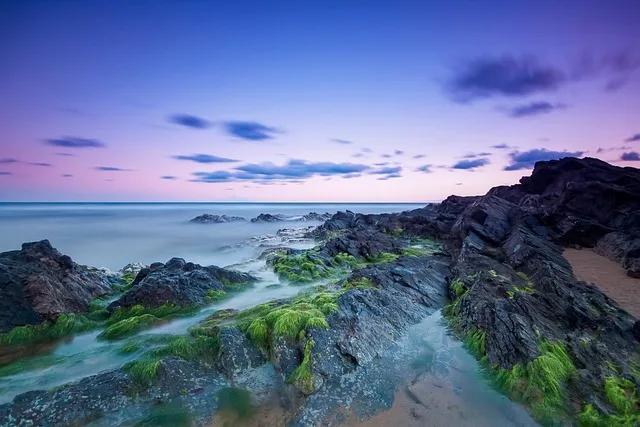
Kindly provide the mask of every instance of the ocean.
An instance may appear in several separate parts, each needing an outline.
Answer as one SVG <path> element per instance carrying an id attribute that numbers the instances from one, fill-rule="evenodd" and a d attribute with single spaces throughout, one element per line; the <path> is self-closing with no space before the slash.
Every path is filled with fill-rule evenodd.
<path id="1" fill-rule="evenodd" d="M 288 203 L 0 203 L 0 252 L 20 249 L 22 243 L 47 239 L 62 253 L 71 256 L 76 263 L 116 270 L 131 262 L 151 263 L 168 261 L 171 257 L 180 257 L 199 264 L 225 266 L 247 261 L 258 256 L 265 247 L 277 240 L 276 232 L 280 229 L 319 225 L 320 222 L 235 223 L 209 224 L 191 224 L 188 220 L 205 213 L 221 215 L 240 216 L 250 219 L 264 213 L 294 216 L 315 212 L 319 213 L 349 210 L 362 213 L 398 212 L 422 207 L 426 204 L 390 204 L 384 203 L 362 204 Z M 312 243 L 298 242 L 291 246 L 308 247 Z"/>

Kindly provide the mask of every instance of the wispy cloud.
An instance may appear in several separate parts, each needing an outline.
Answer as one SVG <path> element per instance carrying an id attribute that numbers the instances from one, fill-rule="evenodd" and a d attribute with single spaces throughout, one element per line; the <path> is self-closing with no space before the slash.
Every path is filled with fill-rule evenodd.
<path id="1" fill-rule="evenodd" d="M 381 157 L 384 158 L 391 158 L 394 157 L 390 154 L 382 154 Z"/>
<path id="2" fill-rule="evenodd" d="M 371 153 L 373 152 L 370 148 L 366 147 L 364 147 L 360 150 L 364 153 Z"/>
<path id="3" fill-rule="evenodd" d="M 510 160 L 510 164 L 505 167 L 504 170 L 509 171 L 528 169 L 532 169 L 537 161 L 542 161 L 557 160 L 566 157 L 580 157 L 585 153 L 582 151 L 571 152 L 563 151 L 554 151 L 541 148 L 543 149 L 534 149 L 522 152 L 516 151 L 509 153 Z"/>
<path id="4" fill-rule="evenodd" d="M 432 173 L 432 169 L 433 165 L 428 164 L 419 167 L 415 169 L 415 172 L 430 173 Z"/>
<path id="5" fill-rule="evenodd" d="M 231 170 L 208 172 L 196 172 L 193 174 L 196 178 L 192 181 L 201 182 L 214 183 L 219 182 L 252 181 L 259 183 L 266 181 L 300 181 L 317 176 L 327 177 L 330 176 L 348 176 L 369 170 L 370 166 L 361 164 L 347 163 L 317 162 L 308 162 L 304 160 L 291 159 L 285 165 L 277 165 L 269 162 L 256 164 L 247 164 L 239 166 Z"/>
<path id="6" fill-rule="evenodd" d="M 176 114 L 169 116 L 168 121 L 171 123 L 194 129 L 205 129 L 210 127 L 211 123 L 207 120 L 193 115 L 187 114 Z"/>
<path id="7" fill-rule="evenodd" d="M 49 163 L 39 162 L 27 162 L 28 165 L 36 166 L 41 167 L 52 167 L 53 165 Z"/>
<path id="8" fill-rule="evenodd" d="M 510 146 L 506 144 L 502 143 L 503 144 L 499 144 L 491 146 L 491 148 L 498 149 L 513 149 L 517 147 Z"/>
<path id="9" fill-rule="evenodd" d="M 538 101 L 536 102 L 532 102 L 527 104 L 510 107 L 505 109 L 506 114 L 510 117 L 515 118 L 521 118 L 539 115 L 548 114 L 554 111 L 567 108 L 565 104 L 559 103 L 554 104 L 546 101 Z"/>
<path id="10" fill-rule="evenodd" d="M 493 154 L 489 152 L 480 152 L 478 153 L 468 153 L 463 156 L 462 157 L 462 158 L 467 159 L 475 159 L 475 158 L 491 156 Z"/>
<path id="11" fill-rule="evenodd" d="M 14 158 L 4 158 L 0 159 L 0 164 L 8 164 L 19 163 L 19 160 L 18 160 Z"/>
<path id="12" fill-rule="evenodd" d="M 229 121 L 225 123 L 225 130 L 231 135 L 238 138 L 250 141 L 261 141 L 271 139 L 275 136 L 273 135 L 279 131 L 276 128 L 255 122 L 245 121 Z"/>
<path id="13" fill-rule="evenodd" d="M 177 178 L 176 176 L 166 175 L 159 177 L 164 180 L 176 180 Z"/>
<path id="14" fill-rule="evenodd" d="M 640 161 L 640 153 L 636 152 L 626 152 L 621 155 L 621 156 L 620 160 L 625 161 Z"/>
<path id="15" fill-rule="evenodd" d="M 335 139 L 331 139 L 331 141 L 340 144 L 345 144 L 343 145 L 353 144 L 353 141 L 343 139 L 333 138 Z"/>
<path id="16" fill-rule="evenodd" d="M 451 167 L 452 169 L 465 170 L 473 170 L 484 166 L 490 163 L 489 159 L 485 158 L 477 158 L 479 159 L 467 160 L 463 160 L 456 163 Z"/>
<path id="17" fill-rule="evenodd" d="M 14 175 L 10 172 L 4 171 L 0 171 L 0 176 L 7 176 Z"/>
<path id="18" fill-rule="evenodd" d="M 640 133 L 632 136 L 631 137 L 624 140 L 626 142 L 633 142 L 640 141 Z"/>
<path id="19" fill-rule="evenodd" d="M 74 176 L 75 175 L 69 174 L 62 174 L 61 177 L 66 178 L 70 178 Z"/>
<path id="20" fill-rule="evenodd" d="M 421 159 L 426 157 L 426 155 L 420 154 L 416 154 L 418 155 L 414 155 L 413 158 L 414 159 Z"/>
<path id="21" fill-rule="evenodd" d="M 133 171 L 130 169 L 125 169 L 117 167 L 101 166 L 99 166 L 94 168 L 95 170 L 104 171 L 122 172 L 129 171 Z"/>
<path id="22" fill-rule="evenodd" d="M 221 157 L 213 155 L 203 154 L 195 154 L 191 155 L 180 155 L 172 156 L 172 158 L 179 160 L 183 160 L 206 164 L 215 163 L 230 163 L 239 162 L 239 160 Z"/>
<path id="23" fill-rule="evenodd" d="M 71 153 L 59 152 L 57 153 L 55 153 L 55 155 L 60 156 L 67 157 L 71 157 L 75 156 L 75 155 Z"/>
<path id="24" fill-rule="evenodd" d="M 72 148 L 103 148 L 107 146 L 100 141 L 96 139 L 90 139 L 74 137 L 67 137 L 69 136 L 55 139 L 49 139 L 42 141 L 46 144 L 59 147 Z"/>
<path id="25" fill-rule="evenodd" d="M 394 155 L 399 156 L 403 155 L 404 153 L 404 151 L 396 149 L 394 152 Z"/>

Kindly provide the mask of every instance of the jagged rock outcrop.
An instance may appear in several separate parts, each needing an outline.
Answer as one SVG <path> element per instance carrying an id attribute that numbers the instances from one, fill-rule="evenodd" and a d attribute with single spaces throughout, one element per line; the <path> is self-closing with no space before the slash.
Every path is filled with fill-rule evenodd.
<path id="1" fill-rule="evenodd" d="M 6 332 L 17 326 L 37 324 L 47 320 L 54 321 L 63 313 L 81 313 L 86 311 L 90 302 L 94 299 L 110 294 L 111 288 L 107 280 L 100 274 L 76 263 L 67 255 L 63 255 L 54 248 L 47 239 L 38 242 L 24 243 L 21 250 L 0 253 L 0 332 Z"/>
<path id="2" fill-rule="evenodd" d="M 173 258 L 165 264 L 155 263 L 140 271 L 133 282 L 131 289 L 124 293 L 120 298 L 109 305 L 108 309 L 111 313 L 118 308 L 127 308 L 136 305 L 141 305 L 151 308 L 158 307 L 168 303 L 180 306 L 187 306 L 205 303 L 209 291 L 219 291 L 236 290 L 240 287 L 248 286 L 257 279 L 248 274 L 213 266 L 204 267 L 187 261 L 181 258 Z"/>
<path id="3" fill-rule="evenodd" d="M 238 222 L 243 222 L 247 220 L 243 217 L 235 216 L 220 215 L 208 214 L 204 214 L 194 218 L 189 221 L 190 223 L 207 224 L 221 223 Z"/>

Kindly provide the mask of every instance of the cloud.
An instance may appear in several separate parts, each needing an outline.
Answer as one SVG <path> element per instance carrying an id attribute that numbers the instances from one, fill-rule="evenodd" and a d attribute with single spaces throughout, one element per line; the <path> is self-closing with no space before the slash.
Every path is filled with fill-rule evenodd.
<path id="1" fill-rule="evenodd" d="M 0 164 L 6 164 L 19 163 L 19 160 L 18 160 L 14 158 L 4 158 L 0 159 Z"/>
<path id="2" fill-rule="evenodd" d="M 104 148 L 107 146 L 100 141 L 95 139 L 88 139 L 75 137 L 71 137 L 67 136 L 68 137 L 57 138 L 59 139 L 50 139 L 44 140 L 44 143 L 49 145 L 68 148 Z"/>
<path id="3" fill-rule="evenodd" d="M 628 150 L 632 148 L 633 147 L 627 146 L 621 146 L 619 147 L 613 147 L 605 149 L 603 148 L 598 148 L 596 151 L 597 155 L 598 154 L 605 152 L 618 151 L 624 150 Z"/>
<path id="4" fill-rule="evenodd" d="M 624 140 L 626 142 L 633 142 L 640 141 L 640 133 L 638 134 L 636 134 L 631 137 Z"/>
<path id="5" fill-rule="evenodd" d="M 614 52 L 598 57 L 588 52 L 584 53 L 573 65 L 571 72 L 571 78 L 574 80 L 579 80 L 603 77 L 606 81 L 605 86 L 605 90 L 610 91 L 616 91 L 625 85 L 629 79 L 636 71 L 640 69 L 640 56 L 636 53 L 627 51 Z"/>
<path id="6" fill-rule="evenodd" d="M 196 172 L 192 174 L 197 178 L 192 181 L 201 182 L 208 182 L 212 183 L 219 182 L 252 181 L 259 183 L 266 181 L 300 181 L 317 176 L 334 176 L 353 177 L 352 174 L 358 174 L 370 169 L 368 165 L 349 163 L 314 162 L 309 162 L 302 160 L 291 159 L 285 165 L 278 165 L 268 162 L 257 164 L 247 164 L 237 167 L 232 170 L 209 172 Z"/>
<path id="7" fill-rule="evenodd" d="M 113 171 L 118 172 L 131 171 L 131 169 L 125 169 L 116 167 L 100 166 L 98 167 L 93 168 L 100 171 Z"/>
<path id="8" fill-rule="evenodd" d="M 65 178 L 69 178 L 75 176 L 71 174 L 62 174 L 61 177 Z"/>
<path id="9" fill-rule="evenodd" d="M 430 173 L 433 171 L 431 169 L 433 165 L 428 164 L 419 167 L 415 169 L 415 172 Z"/>
<path id="10" fill-rule="evenodd" d="M 364 153 L 371 153 L 373 152 L 372 149 L 368 148 L 369 147 L 365 147 L 360 150 Z"/>
<path id="11" fill-rule="evenodd" d="M 511 107 L 505 109 L 507 116 L 514 118 L 520 118 L 533 116 L 537 115 L 548 114 L 552 112 L 557 110 L 566 108 L 566 105 L 559 103 L 553 104 L 549 102 L 545 101 L 537 101 L 526 104 Z"/>
<path id="12" fill-rule="evenodd" d="M 37 162 L 28 162 L 27 164 L 34 166 L 45 167 L 52 167 L 53 165 L 49 163 Z"/>
<path id="13" fill-rule="evenodd" d="M 357 158 L 361 158 L 365 157 L 365 154 L 364 154 L 360 152 L 354 154 L 350 157 Z"/>
<path id="14" fill-rule="evenodd" d="M 397 173 L 392 173 L 394 174 L 391 174 L 377 178 L 377 180 L 385 180 L 397 178 L 401 178 L 401 174 Z"/>
<path id="15" fill-rule="evenodd" d="M 166 175 L 159 177 L 164 180 L 176 180 L 177 178 L 176 176 Z"/>
<path id="16" fill-rule="evenodd" d="M 509 153 L 510 160 L 510 164 L 503 169 L 506 171 L 512 171 L 526 169 L 532 169 L 537 161 L 542 161 L 557 160 L 566 157 L 581 157 L 584 153 L 583 151 L 569 152 L 565 151 L 561 152 L 544 149 L 534 149 L 523 152 L 516 151 Z"/>
<path id="17" fill-rule="evenodd" d="M 239 162 L 238 160 L 220 157 L 212 155 L 204 154 L 194 154 L 189 156 L 185 155 L 180 155 L 172 156 L 172 158 L 179 160 L 183 160 L 206 164 L 215 163 L 230 163 Z"/>
<path id="18" fill-rule="evenodd" d="M 473 159 L 483 157 L 491 156 L 493 154 L 489 152 L 481 152 L 479 153 L 469 153 L 463 156 L 462 157 L 462 158 L 467 159 Z"/>
<path id="19" fill-rule="evenodd" d="M 382 154 L 381 157 L 384 158 L 390 158 L 393 156 L 389 154 Z"/>
<path id="20" fill-rule="evenodd" d="M 374 163 L 375 166 L 386 166 L 390 164 L 389 162 L 383 162 L 379 163 Z"/>
<path id="21" fill-rule="evenodd" d="M 620 160 L 625 161 L 640 161 L 640 154 L 637 152 L 626 152 L 622 154 Z"/>
<path id="22" fill-rule="evenodd" d="M 394 153 L 394 155 L 399 156 L 404 154 L 404 151 L 400 150 L 395 150 Z"/>
<path id="23" fill-rule="evenodd" d="M 168 122 L 195 129 L 205 129 L 211 126 L 210 122 L 202 118 L 195 116 L 187 114 L 174 114 L 168 118 Z"/>
<path id="24" fill-rule="evenodd" d="M 55 153 L 55 155 L 60 156 L 68 157 L 75 156 L 75 155 L 71 153 L 59 152 L 57 153 Z"/>
<path id="25" fill-rule="evenodd" d="M 368 172 L 370 174 L 375 175 L 379 175 L 396 174 L 401 172 L 402 171 L 402 167 L 398 166 L 394 167 L 385 167 L 373 170 Z"/>
<path id="26" fill-rule="evenodd" d="M 467 170 L 472 170 L 486 165 L 490 163 L 489 159 L 485 158 L 478 158 L 471 160 L 463 160 L 458 162 L 451 167 L 452 169 Z"/>
<path id="27" fill-rule="evenodd" d="M 14 175 L 10 172 L 4 171 L 0 171 L 0 176 L 5 176 Z"/>
<path id="28" fill-rule="evenodd" d="M 463 103 L 500 96 L 505 97 L 523 97 L 539 93 L 547 93 L 555 91 L 565 84 L 585 80 L 602 79 L 606 80 L 605 91 L 616 91 L 626 84 L 632 75 L 640 69 L 640 55 L 627 51 L 617 51 L 598 56 L 585 52 L 581 57 L 564 67 L 543 64 L 531 56 L 504 55 L 499 57 L 486 56 L 473 59 L 461 64 L 444 86 L 454 101 Z"/>
<path id="29" fill-rule="evenodd" d="M 253 141 L 260 141 L 270 139 L 272 139 L 274 133 L 279 132 L 275 128 L 255 122 L 241 121 L 230 121 L 225 123 L 225 128 L 227 132 L 233 136 L 246 140 Z"/>
<path id="30" fill-rule="evenodd" d="M 416 154 L 418 155 L 414 155 L 413 158 L 414 159 L 419 159 L 424 158 L 427 156 L 422 154 Z"/>
<path id="31" fill-rule="evenodd" d="M 515 147 L 507 145 L 508 144 L 501 143 L 503 144 L 499 144 L 491 146 L 490 148 L 499 149 L 511 149 L 515 148 Z"/>
<path id="32" fill-rule="evenodd" d="M 566 79 L 565 73 L 555 67 L 539 64 L 535 58 L 529 57 L 518 57 L 506 55 L 501 57 L 486 57 L 474 59 L 463 64 L 458 68 L 446 86 L 446 88 L 456 102 L 471 102 L 475 100 L 498 96 L 515 97 L 523 97 L 535 93 L 556 91 Z"/>
<path id="33" fill-rule="evenodd" d="M 349 144 L 353 144 L 353 141 L 341 139 L 333 138 L 335 139 L 331 139 L 331 141 L 340 144 L 345 144 L 345 145 Z"/>

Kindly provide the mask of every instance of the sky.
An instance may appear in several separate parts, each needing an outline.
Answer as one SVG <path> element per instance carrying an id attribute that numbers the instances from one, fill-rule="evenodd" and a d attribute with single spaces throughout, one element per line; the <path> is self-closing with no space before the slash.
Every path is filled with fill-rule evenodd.
<path id="1" fill-rule="evenodd" d="M 451 194 L 482 194 L 495 185 L 513 184 L 530 172 L 535 162 L 569 156 L 596 157 L 620 166 L 640 167 L 640 5 L 637 0 L 537 0 L 361 1 L 339 0 L 205 1 L 123 0 L 61 1 L 1 0 L 0 11 L 0 201 L 248 201 L 423 202 L 440 200 Z"/>

